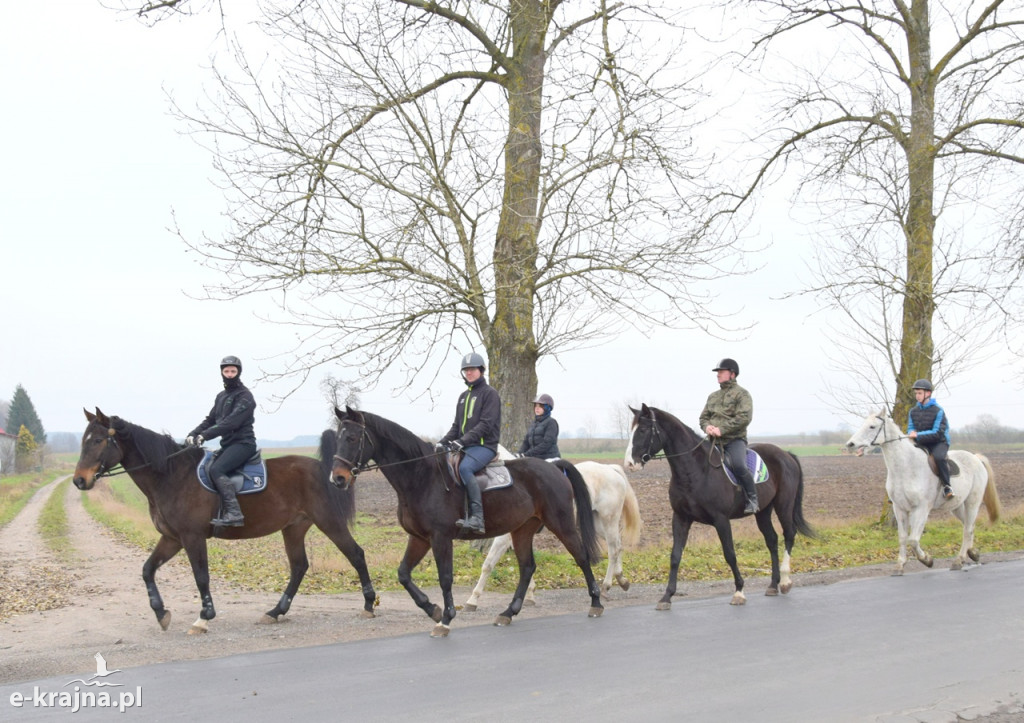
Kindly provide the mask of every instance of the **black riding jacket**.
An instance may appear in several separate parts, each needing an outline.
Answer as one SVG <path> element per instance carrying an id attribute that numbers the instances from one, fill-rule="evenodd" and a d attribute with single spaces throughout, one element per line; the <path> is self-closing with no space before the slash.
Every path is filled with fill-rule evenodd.
<path id="1" fill-rule="evenodd" d="M 202 435 L 207 441 L 221 436 L 221 447 L 227 447 L 235 444 L 246 443 L 256 445 L 254 426 L 255 400 L 249 389 L 239 380 L 231 380 L 238 383 L 225 384 L 225 389 L 219 393 L 209 414 L 188 436 Z"/>
<path id="2" fill-rule="evenodd" d="M 499 443 L 501 420 L 501 402 L 497 390 L 487 384 L 486 379 L 482 376 L 460 395 L 457 404 L 455 420 L 450 429 L 439 442 L 446 443 L 457 439 L 464 447 L 483 446 L 495 452 Z"/>
<path id="3" fill-rule="evenodd" d="M 524 456 L 548 459 L 560 457 L 558 445 L 559 426 L 556 420 L 548 414 L 536 417 L 528 429 L 519 451 Z"/>

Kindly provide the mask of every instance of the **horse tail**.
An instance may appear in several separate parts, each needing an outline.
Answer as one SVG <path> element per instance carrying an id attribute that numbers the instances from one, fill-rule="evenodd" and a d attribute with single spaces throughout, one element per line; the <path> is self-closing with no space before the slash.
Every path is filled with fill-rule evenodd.
<path id="1" fill-rule="evenodd" d="M 801 463 L 798 457 L 794 454 L 787 452 L 794 462 L 797 469 L 797 484 L 793 508 L 793 521 L 796 526 L 798 532 L 809 538 L 817 538 L 817 533 L 806 520 L 803 515 L 802 506 L 802 502 L 804 491 L 804 477 Z"/>
<path id="2" fill-rule="evenodd" d="M 578 529 L 580 533 L 585 554 L 589 563 L 592 564 L 601 558 L 600 545 L 594 521 L 594 513 L 590 496 L 586 483 L 581 474 L 574 465 L 563 459 L 555 460 L 554 465 L 560 469 L 569 480 L 572 488 L 575 502 Z"/>
<path id="3" fill-rule="evenodd" d="M 1000 519 L 1002 511 L 1001 507 L 1001 503 L 995 482 L 995 472 L 986 456 L 979 454 L 976 455 L 984 466 L 987 473 L 987 481 L 983 497 L 984 503 L 988 512 L 990 522 L 995 523 Z"/>
<path id="4" fill-rule="evenodd" d="M 342 489 L 332 483 L 331 478 L 333 470 L 333 459 L 337 449 L 337 439 L 335 431 L 331 429 L 327 429 L 322 432 L 318 453 L 320 465 L 320 480 L 326 491 L 326 496 L 336 515 L 351 527 L 354 521 L 356 509 L 354 487 L 350 485 L 349 489 Z"/>
<path id="5" fill-rule="evenodd" d="M 624 484 L 624 498 L 622 510 L 622 541 L 625 546 L 635 546 L 639 541 L 643 525 L 643 521 L 640 514 L 638 500 L 634 490 L 621 466 L 616 464 L 608 465 L 620 476 Z"/>

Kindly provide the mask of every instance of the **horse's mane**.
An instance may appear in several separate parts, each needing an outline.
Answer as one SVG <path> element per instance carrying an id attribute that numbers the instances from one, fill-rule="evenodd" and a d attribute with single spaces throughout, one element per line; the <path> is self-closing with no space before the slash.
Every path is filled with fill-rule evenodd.
<path id="1" fill-rule="evenodd" d="M 430 452 L 429 445 L 408 429 L 397 423 L 380 416 L 367 412 L 360 412 L 367 426 L 375 428 L 381 436 L 388 438 L 395 446 L 401 455 L 407 457 L 424 456 Z"/>
<path id="2" fill-rule="evenodd" d="M 650 406 L 647 407 L 654 415 L 654 420 L 659 423 L 668 422 L 688 434 L 696 438 L 701 436 L 694 430 L 670 413 Z"/>
<path id="3" fill-rule="evenodd" d="M 111 424 L 118 434 L 132 441 L 136 449 L 149 467 L 159 474 L 166 474 L 177 471 L 182 466 L 194 467 L 198 462 L 201 453 L 198 449 L 171 456 L 181 451 L 182 446 L 167 433 L 158 433 L 116 417 L 111 417 Z"/>

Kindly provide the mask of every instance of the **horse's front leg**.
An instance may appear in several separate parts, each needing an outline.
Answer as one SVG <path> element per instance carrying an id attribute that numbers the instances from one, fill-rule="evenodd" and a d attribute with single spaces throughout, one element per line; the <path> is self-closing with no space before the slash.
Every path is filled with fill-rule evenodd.
<path id="1" fill-rule="evenodd" d="M 927 567 L 931 568 L 934 563 L 933 557 L 923 549 L 920 543 L 929 514 L 930 510 L 926 503 L 912 510 L 910 514 L 910 528 L 907 543 L 919 561 Z"/>
<path id="2" fill-rule="evenodd" d="M 898 540 L 898 553 L 897 566 L 893 574 L 895 576 L 902 576 L 908 559 L 907 552 L 907 545 L 909 522 L 908 514 L 903 510 L 893 505 L 892 510 L 897 524 Z"/>
<path id="3" fill-rule="evenodd" d="M 472 612 L 477 610 L 480 598 L 484 591 L 486 582 L 495 568 L 501 557 L 511 545 L 511 535 L 506 534 L 493 539 L 492 543 L 483 563 L 480 577 L 469 598 L 464 605 L 464 610 Z"/>
<path id="4" fill-rule="evenodd" d="M 778 536 L 771 519 L 771 508 L 767 507 L 756 516 L 757 525 L 763 536 L 771 558 L 771 580 L 765 594 L 769 596 L 778 596 L 781 577 L 778 548 Z M 788 578 L 788 552 L 787 555 L 787 583 L 791 584 Z"/>
<path id="5" fill-rule="evenodd" d="M 163 534 L 144 564 L 142 574 L 147 590 L 150 604 L 162 629 L 167 630 L 171 620 L 171 612 L 165 608 L 155 580 L 156 571 L 168 560 L 178 553 L 183 548 L 180 542 Z"/>
<path id="6" fill-rule="evenodd" d="M 746 601 L 743 591 L 744 581 L 739 570 L 731 528 L 731 521 L 727 516 L 722 515 L 714 520 L 714 526 L 717 532 L 722 546 L 724 558 L 732 571 L 734 578 L 735 591 L 730 602 L 731 605 L 744 605 Z"/>
<path id="7" fill-rule="evenodd" d="M 209 580 L 207 543 L 205 537 L 196 537 L 183 540 L 183 546 L 189 559 L 196 585 L 202 602 L 202 606 L 199 617 L 192 625 L 188 632 L 189 636 L 208 632 L 208 622 L 215 618 L 216 614 L 210 591 Z"/>
<path id="8" fill-rule="evenodd" d="M 677 513 L 673 514 L 673 545 L 670 560 L 669 578 L 665 593 L 657 605 L 655 610 L 671 610 L 672 598 L 676 592 L 678 571 L 683 551 L 687 542 L 689 533 L 693 520 L 689 518 L 683 518 Z"/>
<path id="9" fill-rule="evenodd" d="M 453 547 L 452 538 L 435 534 L 432 541 L 435 562 L 438 572 L 438 577 L 443 599 L 443 605 L 442 617 L 431 633 L 431 637 L 447 637 L 450 631 L 450 625 L 456 614 L 452 591 L 453 579 Z"/>
<path id="10" fill-rule="evenodd" d="M 428 597 L 412 580 L 411 572 L 419 563 L 430 549 L 430 543 L 426 540 L 409 535 L 406 550 L 398 569 L 398 578 L 400 582 L 410 595 L 416 605 L 436 622 L 440 622 L 442 618 L 441 608 L 431 602 Z"/>

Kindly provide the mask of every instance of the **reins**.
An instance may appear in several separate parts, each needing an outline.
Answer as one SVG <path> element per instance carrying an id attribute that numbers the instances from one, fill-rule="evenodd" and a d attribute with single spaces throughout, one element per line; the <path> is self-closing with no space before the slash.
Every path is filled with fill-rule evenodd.
<path id="1" fill-rule="evenodd" d="M 354 479 L 361 472 L 379 470 L 412 462 L 438 458 L 443 453 L 433 452 L 429 454 L 382 464 L 378 463 L 366 465 L 361 462 L 354 462 L 338 454 L 334 454 L 333 459 L 347 465 Z M 360 442 L 356 457 L 361 461 L 363 457 L 364 442 L 369 441 L 369 437 L 365 424 L 346 419 L 361 428 L 360 437 Z M 373 458 L 373 444 L 371 440 L 370 444 L 371 452 L 366 458 Z"/>
<path id="2" fill-rule="evenodd" d="M 662 452 L 652 455 L 648 452 L 641 459 L 642 464 L 655 459 L 666 459 L 690 455 L 704 444 L 705 441 L 710 441 L 710 446 L 707 458 L 708 465 L 718 468 L 722 466 L 722 460 L 724 460 L 724 453 L 722 449 L 720 440 L 717 442 L 706 435 L 699 439 L 696 445 L 686 451 L 673 453 Z M 651 420 L 652 430 L 654 434 L 648 444 L 648 450 L 654 445 L 654 435 L 662 440 L 662 433 L 652 413 Z M 720 460 L 718 464 L 711 463 L 711 455 L 717 448 Z M 662 442 L 662 447 L 664 450 L 664 445 Z"/>
<path id="3" fill-rule="evenodd" d="M 108 468 L 101 462 L 100 470 L 94 475 L 94 479 L 99 479 L 105 477 L 111 477 L 126 474 L 151 466 L 150 461 L 145 463 L 131 468 L 124 468 L 120 462 Z M 121 450 L 116 438 L 116 432 L 113 428 L 109 428 L 107 439 L 108 443 L 112 443 L 115 448 Z M 191 448 L 187 446 L 167 456 L 165 459 L 170 459 L 184 453 Z"/>

